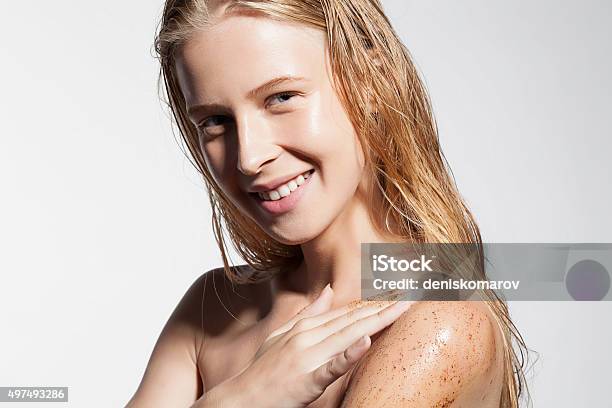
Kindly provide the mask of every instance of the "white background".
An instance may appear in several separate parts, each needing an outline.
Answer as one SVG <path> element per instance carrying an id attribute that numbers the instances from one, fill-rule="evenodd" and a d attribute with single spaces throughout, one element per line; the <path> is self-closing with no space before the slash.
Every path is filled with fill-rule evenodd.
<path id="1" fill-rule="evenodd" d="M 161 8 L 160 1 L 112 1 L 99 2 L 57 1 L 5 2 L 2 6 L 0 68 L 0 386 L 70 386 L 70 403 L 56 406 L 122 407 L 135 391 L 162 326 L 189 285 L 203 272 L 221 264 L 210 228 L 208 203 L 204 188 L 175 141 L 156 94 L 157 66 L 150 49 Z M 612 92 L 611 29 L 612 3 L 605 1 L 396 1 L 383 1 L 388 14 L 414 57 L 431 93 L 443 147 L 461 191 L 476 215 L 486 242 L 612 242 L 610 96 Z M 541 355 L 528 377 L 535 407 L 609 406 L 609 380 L 612 303 L 513 302 L 511 312 L 529 347 Z"/>

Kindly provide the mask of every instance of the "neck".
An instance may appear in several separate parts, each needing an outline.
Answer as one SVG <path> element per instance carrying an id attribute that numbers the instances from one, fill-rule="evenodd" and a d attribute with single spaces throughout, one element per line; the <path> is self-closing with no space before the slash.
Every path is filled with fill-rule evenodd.
<path id="1" fill-rule="evenodd" d="M 361 296 L 361 243 L 376 242 L 396 242 L 391 235 L 385 235 L 377 231 L 369 215 L 368 203 L 361 194 L 357 194 L 334 221 L 319 236 L 301 245 L 304 259 L 300 266 L 286 277 L 284 285 L 287 290 L 310 300 L 314 300 L 328 282 L 334 291 L 334 304 L 343 304 Z"/>

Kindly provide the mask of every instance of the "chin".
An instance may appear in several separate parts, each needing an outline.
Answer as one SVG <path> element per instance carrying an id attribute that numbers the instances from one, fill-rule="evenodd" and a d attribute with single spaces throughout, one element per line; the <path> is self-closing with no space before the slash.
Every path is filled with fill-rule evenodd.
<path id="1" fill-rule="evenodd" d="M 315 239 L 323 231 L 315 228 L 296 228 L 290 225 L 279 228 L 277 227 L 270 227 L 265 229 L 268 234 L 275 240 L 286 245 L 300 245 Z"/>

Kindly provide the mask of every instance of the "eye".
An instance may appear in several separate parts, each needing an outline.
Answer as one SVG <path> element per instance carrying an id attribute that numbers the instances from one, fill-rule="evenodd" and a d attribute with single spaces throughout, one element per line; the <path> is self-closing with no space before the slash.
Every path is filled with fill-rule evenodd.
<path id="1" fill-rule="evenodd" d="M 197 126 L 198 130 L 202 132 L 205 136 L 210 137 L 217 136 L 225 132 L 225 129 L 227 125 L 227 118 L 223 116 L 215 115 L 217 116 L 211 116 L 207 118 L 200 122 Z"/>
<path id="2" fill-rule="evenodd" d="M 298 95 L 298 93 L 296 92 L 283 92 L 274 95 L 270 97 L 270 100 L 276 100 L 274 99 L 281 101 L 281 104 L 287 101 L 293 97 Z"/>

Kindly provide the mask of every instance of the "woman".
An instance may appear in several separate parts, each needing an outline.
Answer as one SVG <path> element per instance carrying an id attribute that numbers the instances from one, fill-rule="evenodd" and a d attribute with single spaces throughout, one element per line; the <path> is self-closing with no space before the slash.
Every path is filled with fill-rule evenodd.
<path id="1" fill-rule="evenodd" d="M 202 275 L 186 293 L 163 330 L 130 407 L 206 406 L 295 407 L 517 407 L 523 382 L 522 369 L 511 343 L 523 344 L 507 313 L 506 305 L 491 294 L 488 302 L 359 302 L 361 242 L 449 242 L 480 243 L 480 232 L 452 182 L 441 154 L 429 100 L 408 53 L 392 29 L 378 0 L 285 0 L 257 1 L 167 0 L 156 43 L 167 99 L 184 141 L 207 186 L 213 210 L 213 226 L 225 266 Z M 231 268 L 225 253 L 224 228 L 247 265 Z"/>

